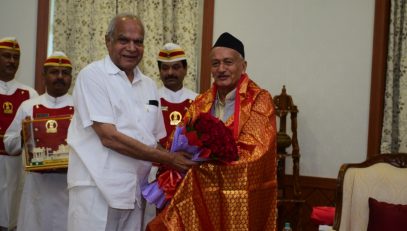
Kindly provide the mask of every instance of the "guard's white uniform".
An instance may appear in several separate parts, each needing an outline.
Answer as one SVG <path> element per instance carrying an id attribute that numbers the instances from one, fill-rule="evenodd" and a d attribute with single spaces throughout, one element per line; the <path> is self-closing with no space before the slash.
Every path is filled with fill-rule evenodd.
<path id="1" fill-rule="evenodd" d="M 106 227 L 108 209 L 139 210 L 144 209 L 144 201 L 141 196 L 140 185 L 146 183 L 148 174 L 152 163 L 125 156 L 102 145 L 100 139 L 91 126 L 94 121 L 105 123 L 114 124 L 117 130 L 151 147 L 155 147 L 158 140 L 166 135 L 156 86 L 153 80 L 142 74 L 138 68 L 134 69 L 135 77 L 131 84 L 125 73 L 113 64 L 108 55 L 104 59 L 90 64 L 79 73 L 73 94 L 74 98 L 75 113 L 70 125 L 68 133 L 68 143 L 70 147 L 70 155 L 68 173 L 68 187 L 70 191 L 68 230 L 90 230 L 94 227 Z M 105 206 L 100 206 L 101 201 L 88 206 L 79 207 L 75 199 L 80 199 L 77 195 L 95 195 L 94 191 L 90 194 L 88 189 L 93 187 L 97 190 L 105 202 Z M 133 227 L 133 231 L 142 229 L 142 221 L 138 220 L 138 226 Z M 97 218 L 94 214 L 88 215 L 88 211 L 94 211 L 98 214 Z M 74 199 L 70 195 L 75 195 Z M 89 206 L 96 209 L 92 210 Z"/>
<path id="2" fill-rule="evenodd" d="M 0 227 L 7 227 L 11 229 L 16 226 L 17 222 L 17 217 L 22 185 L 23 181 L 22 176 L 23 169 L 22 168 L 22 156 L 14 156 L 0 155 Z M 30 98 L 38 96 L 38 93 L 32 88 L 22 84 L 14 80 L 6 82 L 0 80 L 0 94 L 6 95 L 10 95 L 14 94 L 17 89 L 21 89 L 29 91 Z"/>
<path id="3" fill-rule="evenodd" d="M 188 99 L 194 100 L 195 98 L 198 94 L 184 87 L 181 89 L 175 92 L 165 87 L 161 87 L 159 90 L 159 94 L 160 98 L 164 98 L 167 101 L 173 103 L 180 103 Z"/>
<path id="4" fill-rule="evenodd" d="M 17 231 L 62 231 L 66 230 L 67 224 L 68 197 L 66 173 L 42 173 L 28 172 L 25 177 L 25 181 L 21 199 L 18 220 Z M 55 98 L 46 93 L 38 97 L 26 101 L 22 103 L 12 123 L 6 132 L 4 140 L 7 152 L 12 154 L 21 152 L 21 140 L 22 120 L 29 116 L 33 119 L 33 107 L 36 105 L 42 105 L 48 108 L 62 108 L 68 106 L 73 106 L 73 97 L 67 94 L 61 97 Z"/>

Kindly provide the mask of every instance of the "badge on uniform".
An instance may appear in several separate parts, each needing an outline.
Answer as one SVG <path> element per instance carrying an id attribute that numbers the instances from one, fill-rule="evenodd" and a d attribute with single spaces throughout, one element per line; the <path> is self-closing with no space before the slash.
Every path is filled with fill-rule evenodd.
<path id="1" fill-rule="evenodd" d="M 180 123 L 182 119 L 182 115 L 181 113 L 177 111 L 172 111 L 174 112 L 171 112 L 169 116 L 170 118 L 170 125 L 177 126 L 175 125 L 179 125 L 177 124 Z"/>
<path id="2" fill-rule="evenodd" d="M 7 101 L 3 103 L 3 110 L 4 114 L 12 114 L 13 112 L 13 104 L 11 102 Z"/>
<path id="3" fill-rule="evenodd" d="M 57 130 L 58 124 L 56 120 L 47 120 L 46 125 L 45 123 L 46 129 L 46 133 L 57 133 Z"/>

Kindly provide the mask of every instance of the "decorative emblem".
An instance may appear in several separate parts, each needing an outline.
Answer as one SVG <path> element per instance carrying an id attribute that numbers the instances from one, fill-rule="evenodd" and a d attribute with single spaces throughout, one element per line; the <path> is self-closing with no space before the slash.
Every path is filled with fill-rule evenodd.
<path id="1" fill-rule="evenodd" d="M 177 124 L 181 122 L 182 118 L 182 117 L 181 113 L 177 111 L 172 111 L 174 112 L 171 112 L 169 116 L 170 118 L 170 125 L 176 126 Z"/>
<path id="2" fill-rule="evenodd" d="M 12 114 L 13 112 L 13 104 L 11 102 L 7 101 L 3 103 L 3 110 L 4 114 Z"/>
<path id="3" fill-rule="evenodd" d="M 46 133 L 57 133 L 57 130 L 58 124 L 56 120 L 47 120 L 46 125 L 45 123 L 46 129 Z"/>

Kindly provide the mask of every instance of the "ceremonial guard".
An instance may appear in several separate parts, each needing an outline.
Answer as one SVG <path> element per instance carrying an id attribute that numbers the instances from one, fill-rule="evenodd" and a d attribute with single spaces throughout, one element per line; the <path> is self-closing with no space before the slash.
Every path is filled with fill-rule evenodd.
<path id="1" fill-rule="evenodd" d="M 164 86 L 158 90 L 159 92 L 163 116 L 167 134 L 167 136 L 159 141 L 163 147 L 167 147 L 167 137 L 169 137 L 177 124 L 181 121 L 183 116 L 191 103 L 198 94 L 188 89 L 183 86 L 183 81 L 187 73 L 187 62 L 185 52 L 179 45 L 172 43 L 167 43 L 160 51 L 158 55 L 158 65 L 160 74 L 160 78 Z"/>
<path id="2" fill-rule="evenodd" d="M 185 52 L 179 45 L 172 43 L 166 43 L 159 52 L 157 60 L 161 80 L 164 86 L 158 90 L 165 127 L 167 135 L 159 141 L 162 147 L 167 148 L 171 145 L 167 141 L 169 136 L 170 137 L 176 126 L 181 121 L 184 114 L 193 100 L 198 94 L 188 89 L 183 86 L 183 81 L 187 73 L 187 62 Z M 160 165 L 154 162 L 147 181 L 151 182 L 155 180 Z M 147 204 L 146 215 L 154 217 L 156 213 L 156 210 L 154 205 Z"/>
<path id="3" fill-rule="evenodd" d="M 17 110 L 22 102 L 33 97 L 38 96 L 37 92 L 33 89 L 16 81 L 14 78 L 19 66 L 20 54 L 20 49 L 18 41 L 12 37 L 7 37 L 0 40 L 0 102 L 1 106 L 0 119 L 0 231 L 13 229 L 16 225 L 18 210 L 18 204 L 21 194 L 22 160 L 21 156 L 13 156 L 5 150 L 3 140 L 4 135 L 7 129 L 14 118 Z"/>
<path id="4" fill-rule="evenodd" d="M 72 66 L 68 57 L 62 52 L 55 52 L 45 60 L 43 74 L 46 87 L 46 93 L 38 97 L 25 101 L 18 110 L 15 118 L 10 126 L 7 130 L 4 140 L 6 151 L 12 154 L 16 154 L 21 152 L 21 136 L 23 120 L 32 120 L 32 135 L 27 135 L 30 131 L 25 131 L 24 143 L 31 142 L 31 149 L 36 149 L 45 150 L 46 154 L 42 156 L 43 160 L 39 164 L 43 164 L 49 159 L 53 160 L 58 159 L 58 155 L 63 152 L 67 153 L 67 146 L 66 139 L 70 118 L 74 112 L 72 96 L 68 94 L 72 78 Z M 66 169 L 62 169 L 56 170 L 51 168 L 47 169 L 45 167 L 41 172 L 29 171 L 26 175 L 18 219 L 17 231 L 62 231 L 67 229 L 68 194 Z M 28 152 L 32 152 L 32 150 L 24 149 L 22 153 Z M 28 166 L 31 164 L 29 159 L 24 163 Z"/>

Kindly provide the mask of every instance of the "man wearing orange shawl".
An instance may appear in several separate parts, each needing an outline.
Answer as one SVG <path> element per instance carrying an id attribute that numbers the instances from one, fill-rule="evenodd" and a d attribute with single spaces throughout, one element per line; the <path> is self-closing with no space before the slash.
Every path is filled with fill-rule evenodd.
<path id="1" fill-rule="evenodd" d="M 212 88 L 197 97 L 190 107 L 184 118 L 184 122 L 195 121 L 200 113 L 208 112 L 225 122 L 226 126 L 232 130 L 238 147 L 239 160 L 229 165 L 217 165 L 210 163 L 205 163 L 189 170 L 176 192 L 169 205 L 148 225 L 148 229 L 153 231 L 160 230 L 200 230 L 204 231 L 245 230 L 276 230 L 276 218 L 277 214 L 276 205 L 277 193 L 276 170 L 276 122 L 275 111 L 271 96 L 268 91 L 260 88 L 251 80 L 245 72 L 247 64 L 244 58 L 244 48 L 242 42 L 228 33 L 223 33 L 216 42 L 211 52 L 211 70 L 214 81 Z"/>

